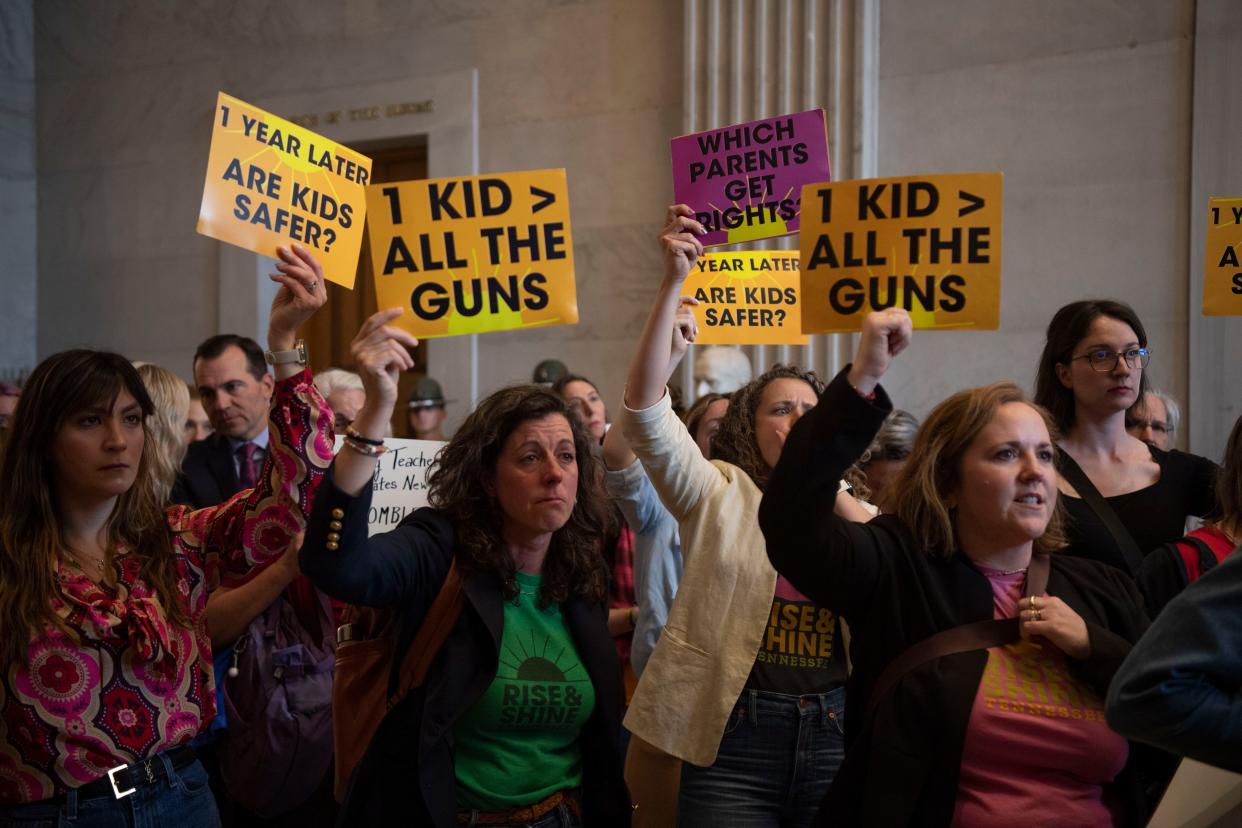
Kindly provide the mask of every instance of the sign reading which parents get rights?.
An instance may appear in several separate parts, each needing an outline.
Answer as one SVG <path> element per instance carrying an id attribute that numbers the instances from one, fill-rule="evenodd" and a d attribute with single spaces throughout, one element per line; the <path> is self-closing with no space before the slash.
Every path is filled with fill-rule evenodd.
<path id="1" fill-rule="evenodd" d="M 1205 275 L 1202 311 L 1204 315 L 1242 315 L 1242 215 L 1242 198 L 1211 198 L 1209 204 L 1207 231 L 1207 245 L 1204 265 Z"/>
<path id="2" fill-rule="evenodd" d="M 222 92 L 218 96 L 204 190 L 197 227 L 198 233 L 274 258 L 278 247 L 297 242 L 311 250 L 323 267 L 325 278 L 351 289 L 355 280 L 366 211 L 364 188 L 370 177 L 370 158 Z"/>
<path id="3" fill-rule="evenodd" d="M 909 310 L 917 329 L 995 329 L 999 326 L 1002 198 L 1002 173 L 967 173 L 860 180 L 806 186 L 803 190 L 804 219 L 801 237 L 803 332 L 810 333 L 860 331 L 862 318 L 870 311 L 896 306 Z"/>
<path id="4" fill-rule="evenodd" d="M 675 202 L 689 205 L 708 232 L 699 239 L 706 246 L 748 241 L 791 234 L 799 231 L 802 187 L 808 183 L 830 181 L 830 167 L 824 110 L 818 109 L 673 138 L 671 148 Z"/>
<path id="5" fill-rule="evenodd" d="M 682 293 L 697 299 L 700 303 L 694 310 L 698 323 L 698 335 L 694 343 L 703 345 L 734 344 L 805 345 L 810 339 L 801 333 L 800 272 L 798 251 L 747 251 L 710 253 L 700 257 L 684 284 Z"/>
<path id="6" fill-rule="evenodd" d="M 566 176 L 563 169 L 370 185 L 367 189 L 370 247 L 379 307 L 403 306 L 407 312 L 393 322 L 421 339 L 578 322 Z"/>

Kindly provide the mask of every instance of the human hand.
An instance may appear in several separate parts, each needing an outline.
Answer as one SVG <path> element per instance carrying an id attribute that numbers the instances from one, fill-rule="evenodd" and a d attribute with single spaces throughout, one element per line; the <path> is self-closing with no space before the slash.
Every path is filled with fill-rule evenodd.
<path id="1" fill-rule="evenodd" d="M 1069 657 L 1079 660 L 1089 658 L 1091 651 L 1089 636 L 1085 622 L 1080 615 L 1056 596 L 1045 595 L 1023 597 L 1019 603 L 1019 627 L 1021 636 L 1025 639 L 1040 636 L 1056 646 Z"/>
<path id="2" fill-rule="evenodd" d="M 697 237 L 706 233 L 705 227 L 694 219 L 694 211 L 687 205 L 679 204 L 668 207 L 666 223 L 660 234 L 659 239 L 663 251 L 665 270 L 665 277 L 679 283 L 687 277 L 704 250 L 703 246 Z"/>
<path id="3" fill-rule="evenodd" d="M 290 543 L 287 549 L 275 565 L 282 568 L 289 582 L 301 574 L 298 554 L 303 543 L 305 531 L 297 533 Z"/>
<path id="4" fill-rule="evenodd" d="M 282 285 L 273 299 L 269 322 L 268 345 L 273 350 L 287 350 L 293 348 L 298 329 L 326 303 L 327 295 L 322 268 L 313 255 L 305 248 L 295 243 L 289 248 L 277 247 L 279 259 L 275 266 L 279 273 L 270 274 L 269 279 Z"/>
<path id="5" fill-rule="evenodd" d="M 670 352 L 669 377 L 687 352 L 688 346 L 694 342 L 698 334 L 697 320 L 693 308 L 701 303 L 692 296 L 683 296 L 680 300 L 674 322 Z"/>
<path id="6" fill-rule="evenodd" d="M 864 394 L 871 393 L 890 365 L 893 358 L 909 345 L 912 335 L 912 322 L 908 312 L 900 308 L 889 308 L 884 310 L 870 313 L 864 318 L 861 335 L 848 379 L 851 385 Z"/>
<path id="7" fill-rule="evenodd" d="M 402 314 L 404 309 L 398 307 L 378 311 L 365 321 L 351 343 L 350 351 L 366 391 L 365 407 L 382 415 L 381 419 L 386 420 L 390 417 L 398 395 L 398 383 L 401 372 L 414 367 L 414 361 L 408 349 L 417 348 L 418 340 L 407 332 L 387 324 Z"/>

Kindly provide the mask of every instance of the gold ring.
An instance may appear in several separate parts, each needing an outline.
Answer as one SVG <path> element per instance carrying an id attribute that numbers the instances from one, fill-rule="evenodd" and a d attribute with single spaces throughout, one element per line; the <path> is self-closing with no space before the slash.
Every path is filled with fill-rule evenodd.
<path id="1" fill-rule="evenodd" d="M 1042 621 L 1042 615 L 1038 609 L 1032 611 L 1032 619 L 1030 620 L 1037 621 Z"/>
<path id="2" fill-rule="evenodd" d="M 1036 602 L 1036 597 L 1033 595 L 1029 595 L 1029 607 L 1033 612 L 1037 611 Z"/>

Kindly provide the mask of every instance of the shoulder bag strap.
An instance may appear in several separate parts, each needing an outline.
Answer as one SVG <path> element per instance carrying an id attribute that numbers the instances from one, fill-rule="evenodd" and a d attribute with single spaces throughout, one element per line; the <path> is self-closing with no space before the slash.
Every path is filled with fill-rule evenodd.
<path id="1" fill-rule="evenodd" d="M 1191 536 L 1186 536 L 1182 540 L 1190 543 L 1195 549 L 1198 555 L 1199 563 L 1199 576 L 1201 577 L 1216 566 L 1218 562 L 1216 555 L 1208 544 L 1199 538 Z"/>
<path id="2" fill-rule="evenodd" d="M 1144 557 L 1130 533 L 1084 471 L 1068 453 L 1057 448 L 1058 470 L 1088 504 L 1108 530 L 1121 551 L 1130 576 L 1134 577 L 1138 572 Z"/>
<path id="3" fill-rule="evenodd" d="M 915 668 L 930 661 L 949 655 L 1000 646 L 1017 641 L 1019 637 L 1018 618 L 985 620 L 964 624 L 941 631 L 907 648 L 885 667 L 873 687 L 864 716 L 870 720 L 880 703 L 902 677 Z M 1042 595 L 1046 590 L 1050 566 L 1048 554 L 1034 554 L 1030 561 L 1023 596 Z"/>
<path id="4" fill-rule="evenodd" d="M 429 668 L 457 621 L 464 606 L 465 598 L 461 578 L 455 558 L 451 563 L 447 576 L 411 644 L 403 657 L 398 677 L 397 688 L 389 698 L 390 709 L 401 701 L 413 688 L 421 686 Z"/>

